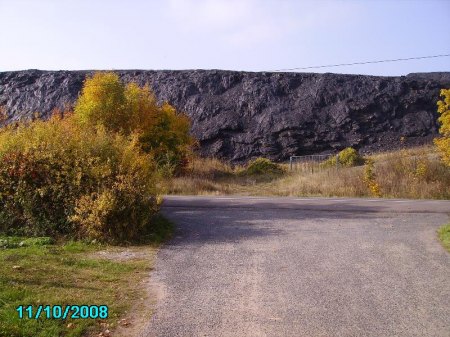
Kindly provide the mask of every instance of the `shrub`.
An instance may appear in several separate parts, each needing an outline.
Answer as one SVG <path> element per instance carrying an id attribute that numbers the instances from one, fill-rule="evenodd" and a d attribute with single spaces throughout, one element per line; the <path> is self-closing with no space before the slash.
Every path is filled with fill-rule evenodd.
<path id="1" fill-rule="evenodd" d="M 336 159 L 336 156 L 330 157 L 329 159 L 322 163 L 322 167 L 329 167 L 336 166 L 336 161 L 338 158 L 338 163 L 340 166 L 349 167 L 358 166 L 364 164 L 364 159 L 358 154 L 357 150 L 354 149 L 350 147 L 347 148 L 339 152 Z"/>
<path id="2" fill-rule="evenodd" d="M 139 143 L 143 150 L 152 154 L 157 162 L 166 169 L 172 168 L 176 171 L 186 166 L 195 142 L 190 133 L 190 119 L 185 115 L 177 112 L 175 108 L 166 103 L 158 105 L 154 95 L 148 86 L 140 87 L 135 83 L 123 84 L 116 73 L 109 72 L 97 72 L 91 77 L 86 78 L 81 94 L 75 105 L 75 115 L 78 121 L 84 126 L 101 125 L 109 131 L 122 133 L 126 135 L 133 133 L 139 134 Z"/>
<path id="3" fill-rule="evenodd" d="M 380 187 L 376 180 L 376 176 L 374 170 L 374 161 L 370 159 L 366 161 L 366 165 L 364 171 L 364 176 L 363 180 L 364 182 L 367 186 L 372 196 L 379 197 L 381 197 L 381 194 Z"/>
<path id="4" fill-rule="evenodd" d="M 249 162 L 241 174 L 246 175 L 278 175 L 283 173 L 284 171 L 281 166 L 273 162 L 268 159 L 259 157 Z"/>
<path id="5" fill-rule="evenodd" d="M 438 108 L 438 112 L 441 114 L 438 120 L 441 124 L 439 131 L 442 137 L 434 139 L 434 142 L 441 154 L 442 160 L 446 165 L 450 166 L 450 89 L 443 89 L 440 94 L 443 99 L 437 102 Z"/>
<path id="6" fill-rule="evenodd" d="M 137 135 L 126 136 L 107 132 L 103 127 L 85 128 L 75 121 L 72 115 L 65 118 L 53 117 L 47 121 L 35 121 L 17 128 L 6 128 L 0 131 L 0 231 L 11 234 L 48 236 L 69 235 L 80 238 L 99 239 L 105 241 L 120 241 L 132 239 L 146 226 L 151 224 L 151 218 L 156 213 L 158 206 L 155 198 L 159 192 L 155 163 L 151 155 L 143 153 L 140 148 Z"/>
<path id="7" fill-rule="evenodd" d="M 338 156 L 340 164 L 347 167 L 357 166 L 363 164 L 364 162 L 363 158 L 360 156 L 356 150 L 350 147 L 349 147 L 339 152 Z"/>

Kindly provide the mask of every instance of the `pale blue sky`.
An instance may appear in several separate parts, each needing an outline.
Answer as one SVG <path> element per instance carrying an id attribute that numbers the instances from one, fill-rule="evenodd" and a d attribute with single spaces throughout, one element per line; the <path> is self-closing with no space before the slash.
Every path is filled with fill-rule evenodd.
<path id="1" fill-rule="evenodd" d="M 450 54 L 450 0 L 401 0 L 379 1 L 375 0 L 347 1 L 181 0 L 156 1 L 130 0 L 0 0 L 0 71 L 28 69 L 67 70 L 82 69 L 221 69 L 258 71 L 297 67 L 443 54 Z M 386 75 L 403 75 L 411 72 L 450 71 L 450 57 L 447 58 L 310 70 L 314 72 L 329 72 Z"/>

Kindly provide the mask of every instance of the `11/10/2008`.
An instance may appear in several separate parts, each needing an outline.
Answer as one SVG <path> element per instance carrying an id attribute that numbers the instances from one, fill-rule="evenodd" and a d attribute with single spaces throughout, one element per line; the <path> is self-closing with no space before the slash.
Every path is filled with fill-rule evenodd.
<path id="1" fill-rule="evenodd" d="M 29 319 L 37 319 L 41 318 L 48 319 L 95 319 L 99 318 L 104 319 L 108 317 L 108 306 L 104 305 L 68 305 L 64 306 L 58 305 L 40 305 L 35 308 L 31 305 L 19 305 L 16 310 L 20 319 L 28 318 Z"/>

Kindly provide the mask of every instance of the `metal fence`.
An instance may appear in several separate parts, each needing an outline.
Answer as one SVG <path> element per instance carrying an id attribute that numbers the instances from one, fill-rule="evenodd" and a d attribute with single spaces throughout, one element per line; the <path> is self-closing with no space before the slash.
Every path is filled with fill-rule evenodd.
<path id="1" fill-rule="evenodd" d="M 327 169 L 333 168 L 333 167 L 337 169 L 343 166 L 339 164 L 338 155 L 336 154 L 329 154 L 325 155 L 315 155 L 295 156 L 291 156 L 289 162 L 289 167 L 290 171 L 297 171 L 305 173 L 313 173 Z M 430 154 L 426 154 L 412 155 L 400 156 L 396 157 L 396 161 L 408 161 L 408 166 L 415 170 L 418 168 L 420 163 L 424 161 L 435 161 L 439 160 L 439 154 L 435 153 Z M 379 165 L 393 160 L 392 156 L 391 158 L 383 158 L 375 160 L 375 164 Z M 335 166 L 323 164 L 329 159 L 332 158 L 332 156 L 336 158 L 334 165 Z"/>
<path id="2" fill-rule="evenodd" d="M 339 161 L 337 159 L 337 154 L 327 154 L 325 155 L 315 155 L 295 156 L 291 156 L 289 162 L 289 169 L 292 171 L 297 171 L 313 173 L 325 168 L 324 162 L 332 157 L 336 157 L 336 169 Z"/>

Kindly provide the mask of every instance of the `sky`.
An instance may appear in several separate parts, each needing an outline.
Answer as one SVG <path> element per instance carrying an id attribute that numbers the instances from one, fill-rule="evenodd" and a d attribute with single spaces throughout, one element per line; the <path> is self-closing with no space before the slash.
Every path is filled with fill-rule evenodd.
<path id="1" fill-rule="evenodd" d="M 268 71 L 290 68 L 447 54 L 450 54 L 450 0 L 341 0 L 328 1 L 274 0 L 170 0 L 162 1 L 122 0 L 0 0 L 0 71 L 31 69 L 57 70 L 104 69 L 221 69 L 245 71 Z M 381 75 L 403 75 L 415 72 L 450 71 L 450 57 L 398 62 L 301 70 L 305 72 L 326 72 Z"/>

